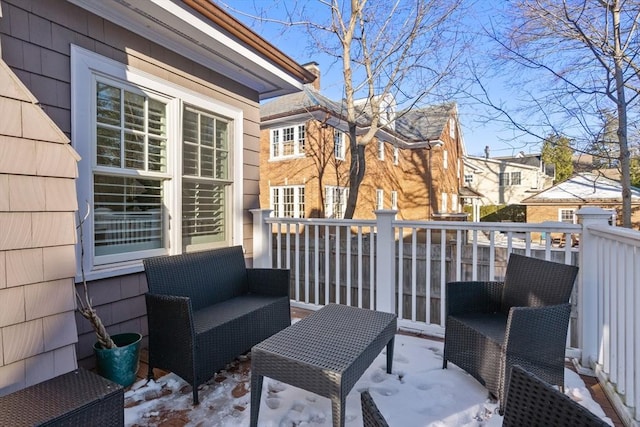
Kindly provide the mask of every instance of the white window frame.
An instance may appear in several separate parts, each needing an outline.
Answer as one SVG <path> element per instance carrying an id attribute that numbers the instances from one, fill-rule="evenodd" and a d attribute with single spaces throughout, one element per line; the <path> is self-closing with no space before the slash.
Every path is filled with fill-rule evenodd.
<path id="1" fill-rule="evenodd" d="M 459 212 L 458 203 L 458 195 L 456 194 L 451 194 L 451 198 L 452 212 L 457 213 Z"/>
<path id="2" fill-rule="evenodd" d="M 441 192 L 441 200 L 442 204 L 441 209 L 441 213 L 445 213 L 448 212 L 448 194 L 443 192 L 442 194 Z"/>
<path id="3" fill-rule="evenodd" d="M 453 117 L 452 116 L 449 120 L 449 135 L 451 139 L 455 139 L 456 134 L 455 121 Z"/>
<path id="4" fill-rule="evenodd" d="M 330 218 L 343 219 L 347 203 L 348 195 L 348 187 L 332 186 L 325 186 L 325 218 Z M 334 210 L 337 204 L 338 205 L 342 206 L 341 214 L 337 216 Z M 336 203 L 335 198 L 336 192 L 340 192 L 341 197 L 340 201 Z"/>
<path id="5" fill-rule="evenodd" d="M 576 209 L 570 208 L 562 208 L 558 209 L 558 221 L 561 222 L 575 224 L 576 222 Z M 563 220 L 563 217 L 565 213 L 570 213 L 572 217 L 571 222 L 570 222 Z"/>
<path id="6" fill-rule="evenodd" d="M 391 191 L 391 209 L 396 210 L 398 209 L 398 195 L 397 191 Z"/>
<path id="7" fill-rule="evenodd" d="M 382 140 L 378 140 L 377 148 L 378 152 L 378 159 L 382 161 L 383 159 L 384 161 L 384 141 Z"/>
<path id="8" fill-rule="evenodd" d="M 302 194 L 304 195 L 305 185 L 284 185 L 282 186 L 271 186 L 269 192 L 270 199 L 269 197 L 270 208 L 273 212 L 274 217 L 287 218 L 305 218 L 306 200 L 303 201 L 304 204 L 301 211 L 300 194 L 302 189 Z M 285 216 L 280 215 L 276 216 L 277 213 L 284 213 L 284 200 L 282 192 L 286 189 L 293 189 L 294 194 L 293 195 L 294 199 L 293 204 L 293 217 Z M 274 193 L 279 192 L 278 203 L 277 208 L 274 203 Z"/>
<path id="9" fill-rule="evenodd" d="M 291 125 L 270 129 L 269 136 L 270 134 L 269 146 L 270 160 L 275 161 L 303 157 L 305 156 L 306 134 L 306 123 L 298 123 Z M 275 135 L 278 135 L 276 143 L 278 144 L 278 153 L 283 153 L 284 149 L 284 131 L 291 129 L 293 133 L 293 153 L 285 155 L 283 154 L 274 155 L 274 143 Z M 304 132 L 300 131 L 304 128 Z"/>
<path id="10" fill-rule="evenodd" d="M 443 169 L 446 170 L 448 169 L 448 152 L 445 148 L 443 151 Z"/>
<path id="11" fill-rule="evenodd" d="M 393 150 L 393 164 L 397 166 L 399 163 L 399 149 L 398 147 L 394 147 Z"/>
<path id="12" fill-rule="evenodd" d="M 346 137 L 345 133 L 337 129 L 334 129 L 334 156 L 336 160 L 345 160 L 346 152 L 346 147 L 345 140 L 346 142 Z"/>
<path id="13" fill-rule="evenodd" d="M 384 190 L 382 189 L 377 189 L 376 192 L 376 210 L 380 210 L 384 209 Z"/>
<path id="14" fill-rule="evenodd" d="M 498 185 L 501 187 L 506 187 L 510 185 L 510 173 L 508 172 L 500 172 L 498 175 Z"/>
<path id="15" fill-rule="evenodd" d="M 167 172 L 152 172 L 155 177 L 163 179 L 163 203 L 166 215 L 163 226 L 164 248 L 96 257 L 94 253 L 93 215 L 89 215 L 82 225 L 85 254 L 82 260 L 78 256 L 76 280 L 81 280 L 81 265 L 82 261 L 87 281 L 143 271 L 142 259 L 149 256 L 183 253 L 181 224 L 182 210 L 181 188 L 182 180 L 182 148 L 181 125 L 183 104 L 189 104 L 228 118 L 231 123 L 229 144 L 231 148 L 229 163 L 231 171 L 229 178 L 233 181 L 229 188 L 230 194 L 227 208 L 229 232 L 228 245 L 243 243 L 243 155 L 243 111 L 237 108 L 160 78 L 75 45 L 71 45 L 71 129 L 73 146 L 81 157 L 78 166 L 79 177 L 77 181 L 77 189 L 80 211 L 84 214 L 87 204 L 93 200 L 93 173 L 99 169 L 96 164 L 95 125 L 95 91 L 96 77 L 120 82 L 124 85 L 135 87 L 155 97 L 164 98 L 167 102 Z M 132 170 L 132 177 L 137 174 Z"/>

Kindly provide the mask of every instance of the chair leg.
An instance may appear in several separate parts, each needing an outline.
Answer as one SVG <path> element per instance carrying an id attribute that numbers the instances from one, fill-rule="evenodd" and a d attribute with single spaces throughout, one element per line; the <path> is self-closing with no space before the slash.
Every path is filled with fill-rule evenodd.
<path id="1" fill-rule="evenodd" d="M 194 406 L 199 404 L 198 389 L 198 388 L 195 384 L 192 384 L 193 394 L 193 404 Z"/>
<path id="2" fill-rule="evenodd" d="M 154 379 L 153 368 L 153 367 L 150 363 L 148 366 L 147 380 L 151 380 Z"/>
<path id="3" fill-rule="evenodd" d="M 445 369 L 447 369 L 447 359 L 443 359 L 443 364 L 442 368 Z"/>

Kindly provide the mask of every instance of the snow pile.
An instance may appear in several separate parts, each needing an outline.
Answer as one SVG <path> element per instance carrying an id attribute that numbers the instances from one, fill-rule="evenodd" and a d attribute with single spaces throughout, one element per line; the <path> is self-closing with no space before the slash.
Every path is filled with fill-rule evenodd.
<path id="1" fill-rule="evenodd" d="M 399 334 L 395 341 L 393 374 L 385 373 L 386 359 L 384 350 L 359 380 L 347 398 L 346 426 L 361 426 L 362 422 L 359 392 L 368 388 L 379 408 L 391 426 L 431 426 L 435 427 L 454 426 L 501 426 L 502 418 L 497 412 L 497 403 L 488 398 L 486 389 L 470 376 L 451 363 L 446 371 L 442 369 L 443 343 Z M 248 426 L 250 415 L 250 362 L 245 358 L 237 362 L 203 386 L 200 391 L 200 405 L 193 407 L 191 387 L 177 376 L 170 374 L 151 382 L 139 381 L 125 395 L 125 421 L 128 426 L 182 425 L 195 426 Z M 260 408 L 259 425 L 267 427 L 331 426 L 331 404 L 329 399 L 265 377 Z M 565 373 L 565 391 L 569 396 L 609 422 L 600 406 L 594 401 L 582 380 L 575 372 L 567 369 Z"/>

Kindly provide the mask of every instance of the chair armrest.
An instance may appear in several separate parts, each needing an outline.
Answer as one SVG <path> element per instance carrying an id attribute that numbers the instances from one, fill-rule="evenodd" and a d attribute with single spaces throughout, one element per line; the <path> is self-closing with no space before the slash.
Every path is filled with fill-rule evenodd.
<path id="1" fill-rule="evenodd" d="M 446 315 L 454 315 L 468 313 L 491 313 L 499 311 L 502 292 L 504 282 L 498 282 L 466 281 L 464 282 L 450 282 L 446 284 Z"/>
<path id="2" fill-rule="evenodd" d="M 190 298 L 186 297 L 146 293 L 145 298 L 146 303 L 149 335 L 152 341 L 160 343 L 166 343 L 172 347 L 171 343 L 179 337 L 181 342 L 185 340 L 189 340 L 194 341 L 194 334 L 192 309 Z"/>
<path id="3" fill-rule="evenodd" d="M 286 269 L 258 268 L 248 268 L 247 273 L 248 285 L 250 293 L 273 296 L 285 296 L 289 297 L 290 293 L 290 270 Z"/>
<path id="4" fill-rule="evenodd" d="M 522 354 L 528 360 L 536 362 L 545 362 L 554 358 L 564 358 L 571 307 L 569 303 L 555 305 L 539 307 L 512 307 L 509 312 L 505 334 L 505 350 L 508 354 L 515 355 Z"/>

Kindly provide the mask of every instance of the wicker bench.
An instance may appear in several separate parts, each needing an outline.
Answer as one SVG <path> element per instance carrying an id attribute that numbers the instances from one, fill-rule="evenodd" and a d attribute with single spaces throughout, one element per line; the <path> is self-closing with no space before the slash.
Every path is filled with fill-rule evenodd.
<path id="1" fill-rule="evenodd" d="M 83 369 L 79 369 L 23 389 L 0 398 L 0 426 L 10 426 L 14 427 L 29 426 L 86 426 L 115 427 L 124 425 L 124 389 L 119 385 L 103 378 L 92 372 Z"/>
<path id="2" fill-rule="evenodd" d="M 249 351 L 251 347 L 291 324 L 289 292 L 289 270 L 273 269 L 247 269 L 241 246 L 224 248 L 173 256 L 156 257 L 143 260 L 149 289 L 146 299 L 149 335 L 149 378 L 153 376 L 153 368 L 160 368 L 173 372 L 193 386 L 193 403 L 198 404 L 198 386 L 211 378 L 239 355 Z"/>

